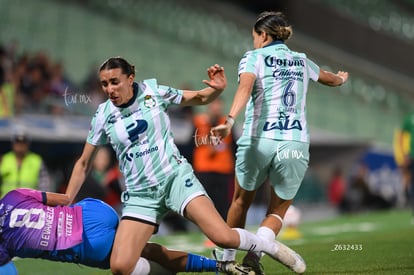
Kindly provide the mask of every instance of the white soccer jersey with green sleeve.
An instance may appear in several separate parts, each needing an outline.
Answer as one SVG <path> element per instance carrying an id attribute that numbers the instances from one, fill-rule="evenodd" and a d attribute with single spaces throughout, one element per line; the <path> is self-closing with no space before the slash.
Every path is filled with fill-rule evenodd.
<path id="1" fill-rule="evenodd" d="M 319 66 L 305 56 L 305 54 L 292 51 L 284 44 L 280 42 L 276 42 L 262 48 L 246 52 L 239 64 L 238 75 L 247 72 L 256 74 L 256 79 L 250 99 L 246 107 L 243 135 L 267 138 L 281 140 L 289 140 L 305 142 L 309 142 L 309 136 L 306 118 L 306 97 L 309 79 L 317 81 L 319 74 Z"/>
<path id="2" fill-rule="evenodd" d="M 174 168 L 185 159 L 181 156 L 174 142 L 170 126 L 170 120 L 166 112 L 169 104 L 179 104 L 182 99 L 183 91 L 165 86 L 158 86 L 155 79 L 134 83 L 134 97 L 126 106 L 116 107 L 108 100 L 100 105 L 92 120 L 88 135 L 87 142 L 93 145 L 102 145 L 109 142 L 115 150 L 121 170 L 125 178 L 126 187 L 128 191 L 136 191 L 157 185 L 174 172 Z"/>

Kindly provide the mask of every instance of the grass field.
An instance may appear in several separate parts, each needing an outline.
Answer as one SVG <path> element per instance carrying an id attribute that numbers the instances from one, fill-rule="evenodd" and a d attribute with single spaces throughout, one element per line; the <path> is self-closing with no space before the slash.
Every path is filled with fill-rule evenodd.
<path id="1" fill-rule="evenodd" d="M 401 274 L 414 274 L 414 226 L 411 222 L 411 213 L 406 210 L 391 210 L 393 211 L 377 212 L 351 215 L 314 222 L 307 222 L 300 225 L 301 238 L 297 240 L 281 240 L 301 254 L 307 263 L 307 274 L 390 274 L 394 275 Z M 81 275 L 85 274 L 92 275 L 110 274 L 109 271 L 90 268 L 73 264 L 57 263 L 44 260 L 28 259 L 17 259 L 16 264 L 20 275 Z M 161 237 L 154 237 L 153 241 L 161 243 L 170 248 L 179 249 L 210 256 L 211 250 L 203 246 L 205 239 L 202 234 L 194 233 L 172 235 Z M 292 274 L 289 270 L 266 255 L 262 260 L 267 275 L 280 274 Z M 242 260 L 243 252 L 238 253 L 238 259 Z"/>

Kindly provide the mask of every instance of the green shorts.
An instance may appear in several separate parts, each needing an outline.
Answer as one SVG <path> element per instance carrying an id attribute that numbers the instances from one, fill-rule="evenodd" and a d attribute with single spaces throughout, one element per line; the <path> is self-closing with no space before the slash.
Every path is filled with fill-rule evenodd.
<path id="1" fill-rule="evenodd" d="M 171 210 L 183 216 L 185 208 L 190 201 L 196 197 L 207 194 L 203 186 L 196 177 L 190 164 L 186 162 L 182 162 L 177 168 L 174 174 L 168 177 L 158 185 L 143 190 L 135 191 L 125 191 L 122 195 L 123 208 L 122 215 L 122 219 L 131 219 L 140 221 L 158 226 L 163 217 Z"/>
<path id="2" fill-rule="evenodd" d="M 243 189 L 251 191 L 256 190 L 268 179 L 279 197 L 286 200 L 293 199 L 300 187 L 309 163 L 309 143 L 293 141 L 285 141 L 262 138 L 242 136 L 237 142 L 238 148 L 236 154 L 236 166 L 235 171 L 239 184 Z"/>

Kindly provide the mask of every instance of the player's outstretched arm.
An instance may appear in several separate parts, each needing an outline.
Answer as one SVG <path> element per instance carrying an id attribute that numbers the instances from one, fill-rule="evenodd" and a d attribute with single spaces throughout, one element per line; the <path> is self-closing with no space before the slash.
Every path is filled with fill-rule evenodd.
<path id="1" fill-rule="evenodd" d="M 345 83 L 348 79 L 348 72 L 340 71 L 339 70 L 337 74 L 335 74 L 331 72 L 320 69 L 320 72 L 318 80 L 319 83 L 329 86 L 339 86 Z"/>
<path id="2" fill-rule="evenodd" d="M 86 141 L 82 154 L 75 164 L 70 178 L 68 186 L 65 192 L 69 199 L 68 204 L 72 204 L 86 178 L 92 166 L 92 163 L 98 149 L 98 147 L 87 142 Z"/>
<path id="3" fill-rule="evenodd" d="M 203 83 L 207 85 L 208 87 L 201 90 L 196 91 L 190 90 L 183 90 L 183 96 L 182 101 L 180 105 L 183 106 L 187 106 L 204 105 L 210 103 L 220 95 L 226 87 L 227 83 L 227 79 L 224 70 L 224 68 L 217 64 L 213 65 L 215 66 L 210 66 L 207 71 L 208 77 L 209 75 L 209 80 L 203 80 Z"/>

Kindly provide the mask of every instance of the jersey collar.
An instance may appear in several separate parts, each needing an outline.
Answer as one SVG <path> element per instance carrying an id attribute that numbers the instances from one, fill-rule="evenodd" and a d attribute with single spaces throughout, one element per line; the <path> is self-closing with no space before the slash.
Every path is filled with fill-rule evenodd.
<path id="1" fill-rule="evenodd" d="M 137 97 L 138 93 L 138 85 L 135 81 L 132 86 L 133 86 L 133 97 L 126 103 L 118 106 L 118 108 L 126 108 L 132 105 L 135 101 Z"/>
<path id="2" fill-rule="evenodd" d="M 280 40 L 276 40 L 267 45 L 263 47 L 263 48 L 275 45 L 284 44 L 284 41 Z"/>

